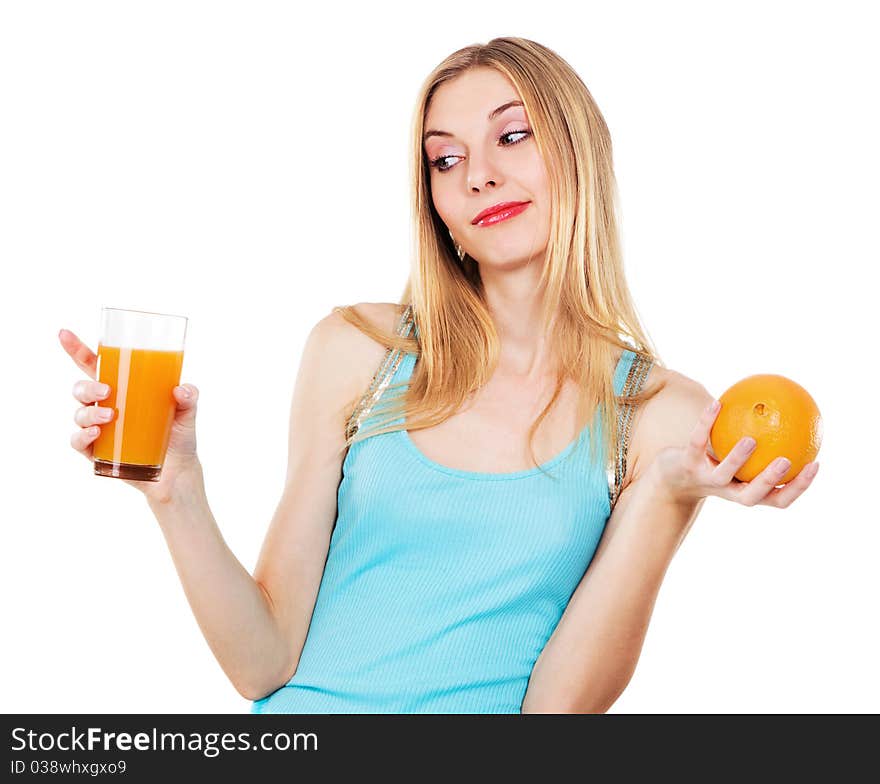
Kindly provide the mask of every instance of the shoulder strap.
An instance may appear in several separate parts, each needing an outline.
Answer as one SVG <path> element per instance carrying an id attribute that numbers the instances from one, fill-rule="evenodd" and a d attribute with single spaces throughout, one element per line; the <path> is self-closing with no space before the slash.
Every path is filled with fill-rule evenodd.
<path id="1" fill-rule="evenodd" d="M 635 405 L 628 403 L 623 403 L 620 407 L 618 415 L 618 446 L 616 458 L 609 465 L 606 470 L 608 480 L 610 505 L 612 510 L 620 493 L 623 480 L 626 474 L 627 462 L 627 453 L 630 437 L 630 432 L 635 410 Z M 636 353 L 632 361 L 629 372 L 622 391 L 621 395 L 632 395 L 637 393 L 641 390 L 643 383 L 654 363 L 651 359 L 641 354 Z"/>
<path id="2" fill-rule="evenodd" d="M 346 438 L 350 438 L 357 433 L 362 423 L 372 410 L 393 377 L 404 355 L 401 351 L 389 348 L 373 377 L 372 382 L 354 409 L 348 421 L 346 429 Z M 408 304 L 399 320 L 395 331 L 398 336 L 408 336 L 413 324 L 412 305 Z"/>

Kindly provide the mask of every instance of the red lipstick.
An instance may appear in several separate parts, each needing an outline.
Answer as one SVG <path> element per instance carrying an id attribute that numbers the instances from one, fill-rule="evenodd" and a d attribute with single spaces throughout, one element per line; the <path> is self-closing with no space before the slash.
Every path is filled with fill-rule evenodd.
<path id="1" fill-rule="evenodd" d="M 482 226 L 492 225 L 508 218 L 515 216 L 524 210 L 531 202 L 525 202 L 510 201 L 499 203 L 488 208 L 477 214 L 472 220 L 472 224 Z"/>

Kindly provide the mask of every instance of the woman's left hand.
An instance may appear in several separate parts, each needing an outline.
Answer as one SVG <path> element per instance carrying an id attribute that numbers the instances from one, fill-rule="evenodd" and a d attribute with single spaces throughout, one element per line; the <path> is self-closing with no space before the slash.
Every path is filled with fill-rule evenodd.
<path id="1" fill-rule="evenodd" d="M 710 405 L 704 411 L 693 430 L 688 444 L 684 447 L 668 447 L 658 452 L 652 467 L 661 488 L 673 503 L 692 503 L 706 496 L 713 495 L 751 507 L 759 504 L 781 508 L 787 507 L 809 487 L 818 469 L 818 463 L 814 461 L 804 466 L 794 479 L 777 488 L 788 467 L 778 469 L 775 460 L 749 482 L 741 482 L 733 477 L 748 459 L 753 449 L 744 437 L 720 463 L 709 454 L 711 429 L 718 412 Z"/>

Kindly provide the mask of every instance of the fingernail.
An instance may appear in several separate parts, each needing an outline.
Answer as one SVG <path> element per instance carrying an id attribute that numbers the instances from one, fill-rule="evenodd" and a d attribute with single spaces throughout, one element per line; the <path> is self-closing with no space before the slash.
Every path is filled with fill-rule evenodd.
<path id="1" fill-rule="evenodd" d="M 110 389 L 108 385 L 103 383 L 98 385 L 98 394 L 103 396 L 109 394 Z"/>
<path id="2" fill-rule="evenodd" d="M 716 399 L 710 404 L 710 408 L 709 409 L 711 413 L 714 413 L 720 409 L 720 403 L 721 402 Z"/>
<path id="3" fill-rule="evenodd" d="M 190 399 L 191 398 L 191 394 L 189 390 L 185 387 L 179 387 L 179 392 L 182 397 L 186 399 Z"/>
<path id="4" fill-rule="evenodd" d="M 816 475 L 818 471 L 819 465 L 818 463 L 814 463 L 806 469 L 806 475 L 807 479 L 812 479 Z"/>
<path id="5" fill-rule="evenodd" d="M 747 451 L 751 452 L 755 449 L 757 441 L 752 437 L 748 437 L 743 440 L 744 447 Z"/>
<path id="6" fill-rule="evenodd" d="M 791 466 L 791 462 L 788 458 L 780 457 L 782 458 L 777 458 L 773 465 L 774 470 L 780 472 L 780 473 L 785 471 Z"/>

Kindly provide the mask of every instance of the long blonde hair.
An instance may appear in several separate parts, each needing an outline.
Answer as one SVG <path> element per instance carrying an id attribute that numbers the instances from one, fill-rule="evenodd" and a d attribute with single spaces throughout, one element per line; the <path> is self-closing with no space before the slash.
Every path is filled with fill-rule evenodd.
<path id="1" fill-rule="evenodd" d="M 344 449 L 368 437 L 401 429 L 415 430 L 441 423 L 459 410 L 463 403 L 490 379 L 499 358 L 500 340 L 486 304 L 477 261 L 466 255 L 460 260 L 448 230 L 433 207 L 427 158 L 423 147 L 424 119 L 436 88 L 473 68 L 492 67 L 508 78 L 517 89 L 550 178 L 551 225 L 540 285 L 544 288 L 543 327 L 557 364 L 557 382 L 553 397 L 530 427 L 528 440 L 531 459 L 539 468 L 533 447 L 535 432 L 558 398 L 566 377 L 574 380 L 579 391 L 577 435 L 601 408 L 605 447 L 604 466 L 616 457 L 618 406 L 625 402 L 635 406 L 654 396 L 663 387 L 649 384 L 637 396 L 615 396 L 612 379 L 617 350 L 628 349 L 662 365 L 639 321 L 625 278 L 616 216 L 618 201 L 609 130 L 590 92 L 570 65 L 552 50 L 525 38 L 503 37 L 457 50 L 440 63 L 424 81 L 413 117 L 411 143 L 412 210 L 415 229 L 411 272 L 399 304 L 401 312 L 411 303 L 418 336 L 401 337 L 371 323 L 350 306 L 333 308 L 361 331 L 388 348 L 414 354 L 418 357 L 410 380 L 388 386 L 375 410 L 385 412 L 378 424 L 347 435 Z M 597 438 L 591 438 L 591 457 L 595 461 Z"/>

